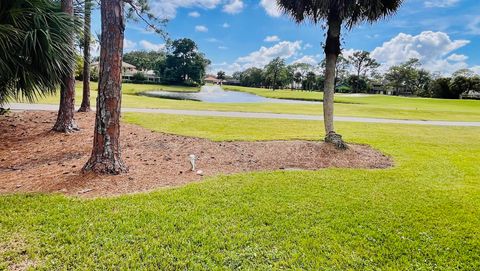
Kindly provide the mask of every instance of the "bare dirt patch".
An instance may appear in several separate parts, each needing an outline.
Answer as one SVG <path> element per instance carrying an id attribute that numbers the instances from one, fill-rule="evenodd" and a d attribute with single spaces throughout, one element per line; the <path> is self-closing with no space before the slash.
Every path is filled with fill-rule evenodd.
<path id="1" fill-rule="evenodd" d="M 138 126 L 129 124 L 122 124 L 122 139 L 123 157 L 129 168 L 129 173 L 117 176 L 101 176 L 93 174 L 82 174 L 81 169 L 89 157 L 93 138 L 94 113 L 77 113 L 76 119 L 82 131 L 70 134 L 63 134 L 50 131 L 56 116 L 54 112 L 18 112 L 0 117 L 0 193 L 33 192 L 55 192 L 86 197 L 107 196 L 146 191 L 162 187 L 172 187 L 200 180 L 206 176 L 253 171 L 301 169 L 312 170 L 330 167 L 355 168 L 386 168 L 392 165 L 391 159 L 368 146 L 351 144 L 348 151 L 337 151 L 331 146 L 322 142 L 304 141 L 234 142 L 214 142 L 204 139 L 154 132 Z M 197 168 L 203 171 L 203 177 L 191 171 L 188 157 L 192 153 L 198 157 Z"/>

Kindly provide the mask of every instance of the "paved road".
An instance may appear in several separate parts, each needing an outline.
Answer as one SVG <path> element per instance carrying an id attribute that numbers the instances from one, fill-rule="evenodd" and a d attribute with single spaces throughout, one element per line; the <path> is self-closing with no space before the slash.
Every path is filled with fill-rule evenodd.
<path id="1" fill-rule="evenodd" d="M 314 121 L 323 120 L 323 116 L 313 115 L 281 114 L 273 113 L 236 112 L 226 111 L 191 110 L 163 109 L 130 108 L 122 108 L 122 112 L 155 113 L 178 115 L 199 116 L 228 117 L 244 118 L 267 119 L 280 119 L 303 120 L 309 120 Z M 476 127 L 480 127 L 480 122 L 466 122 L 444 121 L 405 120 L 392 119 L 372 118 L 350 117 L 339 117 L 335 117 L 335 121 L 342 122 L 378 123 L 403 124 L 424 125 L 447 126 Z M 34 104 L 29 104 L 14 103 L 5 107 L 14 110 L 50 111 L 58 111 L 58 105 Z"/>

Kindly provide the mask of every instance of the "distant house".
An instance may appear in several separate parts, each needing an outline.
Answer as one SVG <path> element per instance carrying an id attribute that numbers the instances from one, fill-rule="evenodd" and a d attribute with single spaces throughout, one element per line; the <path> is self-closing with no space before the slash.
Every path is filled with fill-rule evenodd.
<path id="1" fill-rule="evenodd" d="M 367 92 L 370 94 L 379 94 L 388 95 L 405 96 L 409 96 L 413 95 L 412 91 L 409 90 L 408 91 L 406 87 L 402 86 L 395 88 L 391 86 L 389 86 L 387 82 L 383 81 L 384 82 L 374 82 L 372 83 L 369 91 Z"/>
<path id="2" fill-rule="evenodd" d="M 393 95 L 400 95 L 397 93 L 390 87 L 384 82 L 375 82 L 371 84 L 371 87 L 368 93 L 370 94 L 374 94 Z"/>
<path id="3" fill-rule="evenodd" d="M 460 95 L 460 99 L 471 99 L 480 100 L 480 92 L 478 91 L 470 90 L 465 92 Z"/>
<path id="4" fill-rule="evenodd" d="M 233 86 L 241 85 L 240 81 L 236 79 L 230 78 L 226 78 L 228 79 L 224 80 L 223 84 L 226 85 L 235 85 Z"/>
<path id="5" fill-rule="evenodd" d="M 156 83 L 160 82 L 160 77 L 156 76 L 155 72 L 152 70 L 137 70 L 135 66 L 131 64 L 124 62 L 122 62 L 122 80 L 125 81 L 131 81 L 133 80 L 133 76 L 137 73 L 142 73 L 145 77 L 147 82 L 152 82 Z M 91 67 L 95 70 L 99 71 L 99 62 L 93 62 L 92 64 L 91 62 Z"/>
<path id="6" fill-rule="evenodd" d="M 217 79 L 216 77 L 211 75 L 206 75 L 208 76 L 204 79 L 205 83 L 214 84 L 220 84 L 221 80 Z"/>

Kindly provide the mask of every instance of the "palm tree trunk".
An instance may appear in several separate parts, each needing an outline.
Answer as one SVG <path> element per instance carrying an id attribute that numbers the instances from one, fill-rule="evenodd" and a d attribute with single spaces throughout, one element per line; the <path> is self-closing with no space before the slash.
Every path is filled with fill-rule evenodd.
<path id="1" fill-rule="evenodd" d="M 101 0 L 101 15 L 102 27 L 100 61 L 100 69 L 99 88 L 97 100 L 97 106 L 93 147 L 91 157 L 84 167 L 84 172 L 93 171 L 97 173 L 108 174 L 118 174 L 129 171 L 121 158 L 121 152 L 119 139 L 120 135 L 121 92 L 121 74 L 124 33 L 124 13 L 122 0 Z"/>
<path id="2" fill-rule="evenodd" d="M 61 93 L 59 109 L 56 122 L 52 129 L 55 131 L 67 133 L 79 130 L 77 125 L 74 119 L 75 103 L 75 87 L 74 68 L 72 64 L 69 70 L 67 75 L 63 78 L 61 86 Z M 69 14 L 73 16 L 73 0 L 62 0 L 61 5 L 62 11 Z M 74 47 L 73 32 L 69 41 L 69 46 L 73 48 Z M 75 56 L 71 54 L 72 60 Z"/>
<path id="3" fill-rule="evenodd" d="M 341 19 L 334 15 L 328 19 L 328 30 L 325 48 L 326 59 L 325 80 L 323 105 L 325 132 L 326 132 L 325 141 L 329 143 L 333 143 L 338 149 L 346 149 L 347 145 L 343 141 L 341 135 L 337 134 L 334 129 L 334 122 L 333 118 L 334 114 L 334 96 L 336 76 L 336 65 L 338 57 L 341 51 L 340 45 Z"/>
<path id="4" fill-rule="evenodd" d="M 84 23 L 84 45 L 83 51 L 84 55 L 83 78 L 83 93 L 81 106 L 78 112 L 87 112 L 91 111 L 90 102 L 90 43 L 91 29 L 90 31 L 91 25 L 91 10 L 92 4 L 91 0 L 85 0 Z"/>

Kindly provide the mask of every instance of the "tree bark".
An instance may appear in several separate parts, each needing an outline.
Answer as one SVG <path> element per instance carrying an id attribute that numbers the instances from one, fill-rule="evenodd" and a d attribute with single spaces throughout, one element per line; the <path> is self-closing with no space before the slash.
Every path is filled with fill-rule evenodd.
<path id="1" fill-rule="evenodd" d="M 83 47 L 84 45 L 83 52 L 84 56 L 83 77 L 83 93 L 81 106 L 78 112 L 87 112 L 91 111 L 90 98 L 90 54 L 91 22 L 91 12 L 92 4 L 91 0 L 85 0 L 84 21 L 84 42 Z"/>
<path id="2" fill-rule="evenodd" d="M 340 45 L 341 19 L 335 15 L 331 15 L 328 19 L 328 30 L 325 48 L 326 61 L 324 94 L 323 105 L 324 117 L 325 133 L 326 131 L 325 142 L 332 143 L 339 149 L 346 149 L 347 145 L 343 141 L 341 135 L 337 134 L 334 129 L 334 122 L 333 118 L 334 114 L 334 96 L 336 76 L 336 66 L 338 57 L 341 52 Z"/>
<path id="3" fill-rule="evenodd" d="M 59 109 L 56 122 L 52 129 L 54 131 L 67 133 L 80 130 L 79 129 L 74 119 L 75 103 L 75 85 L 74 70 L 74 66 L 72 65 L 67 72 L 62 81 L 60 93 L 60 102 Z M 62 0 L 61 5 L 62 11 L 73 16 L 73 0 Z M 69 42 L 68 46 L 74 48 L 74 42 L 73 38 L 74 34 L 73 32 L 69 38 Z M 72 60 L 76 56 L 71 55 Z"/>
<path id="4" fill-rule="evenodd" d="M 100 61 L 100 69 L 99 88 L 96 109 L 96 116 L 93 147 L 91 157 L 82 170 L 86 172 L 92 171 L 97 173 L 114 175 L 129 171 L 121 158 L 120 140 L 121 87 L 121 79 L 124 32 L 124 18 L 123 1 L 119 0 L 101 0 L 101 15 L 102 27 Z"/>

